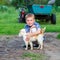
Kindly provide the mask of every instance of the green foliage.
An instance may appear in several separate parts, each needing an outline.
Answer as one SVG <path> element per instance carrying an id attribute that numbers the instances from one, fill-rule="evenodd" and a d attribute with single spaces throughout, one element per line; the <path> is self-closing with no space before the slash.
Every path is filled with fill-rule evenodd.
<path id="1" fill-rule="evenodd" d="M 6 0 L 0 0 L 0 4 L 2 5 L 6 3 Z"/>
<path id="2" fill-rule="evenodd" d="M 20 6 L 25 4 L 24 0 L 11 0 L 11 4 L 17 8 L 21 7 Z"/>
<path id="3" fill-rule="evenodd" d="M 45 60 L 46 56 L 42 54 L 38 53 L 27 52 L 23 54 L 22 57 L 23 59 L 27 58 L 31 60 Z"/>
<path id="4" fill-rule="evenodd" d="M 47 1 L 49 0 L 32 0 L 34 1 L 30 0 L 0 0 L 0 4 L 3 5 L 12 5 L 16 7 L 18 7 L 22 5 L 24 5 L 24 6 L 28 4 L 28 5 L 37 4 L 47 4 Z"/>
<path id="5" fill-rule="evenodd" d="M 20 2 L 19 0 L 12 0 L 11 3 L 13 6 L 17 6 L 17 4 L 21 3 Z M 18 3 L 18 2 L 19 2 L 20 3 Z"/>
<path id="6" fill-rule="evenodd" d="M 60 12 L 60 0 L 56 0 L 55 5 L 55 10 Z"/>
<path id="7" fill-rule="evenodd" d="M 19 14 L 17 10 L 16 11 L 14 7 L 8 7 L 8 10 L 3 12 L 1 10 L 0 13 L 0 34 L 9 34 L 7 35 L 12 34 L 18 34 L 20 29 L 24 28 L 25 23 L 18 23 L 18 14 Z M 56 25 L 50 24 L 52 23 L 40 22 L 40 19 L 39 22 L 41 26 L 41 27 L 45 27 L 46 25 L 46 32 L 60 32 L 60 12 L 55 12 L 57 18 L 56 22 L 57 21 Z"/>
<path id="8" fill-rule="evenodd" d="M 3 11 L 5 12 L 0 11 L 0 34 L 18 34 L 19 30 L 24 27 L 24 24 L 22 24 L 18 23 L 18 13 L 17 9 L 16 11 L 14 7 L 8 7 L 8 11 Z"/>
<path id="9" fill-rule="evenodd" d="M 4 5 L 0 5 L 0 11 L 2 11 L 3 12 L 8 10 L 8 7 Z"/>
<path id="10" fill-rule="evenodd" d="M 57 36 L 58 39 L 60 39 L 60 32 Z"/>
<path id="11" fill-rule="evenodd" d="M 0 0 L 0 5 L 10 5 L 10 1 L 12 0 Z"/>
<path id="12" fill-rule="evenodd" d="M 55 4 L 56 6 L 60 6 L 60 0 L 56 0 Z"/>
<path id="13" fill-rule="evenodd" d="M 4 35 L 6 35 L 4 34 L 9 35 L 13 34 L 12 35 L 14 34 L 18 34 L 20 29 L 21 29 L 25 26 L 22 24 L 14 23 L 16 24 L 12 23 L 8 23 L 6 24 L 5 22 L 4 24 L 0 24 L 0 34 Z M 20 27 L 20 25 L 21 25 L 21 26 Z"/>
<path id="14" fill-rule="evenodd" d="M 32 0 L 34 1 L 30 0 L 25 0 L 25 2 L 27 5 L 38 4 L 47 4 L 47 0 Z"/>
<path id="15" fill-rule="evenodd" d="M 24 5 L 24 6 L 28 4 L 28 5 L 37 4 L 48 4 L 46 3 L 50 0 L 0 0 L 0 5 L 12 5 L 18 8 L 19 6 Z M 60 6 L 60 0 L 56 0 L 55 4 L 56 6 Z"/>

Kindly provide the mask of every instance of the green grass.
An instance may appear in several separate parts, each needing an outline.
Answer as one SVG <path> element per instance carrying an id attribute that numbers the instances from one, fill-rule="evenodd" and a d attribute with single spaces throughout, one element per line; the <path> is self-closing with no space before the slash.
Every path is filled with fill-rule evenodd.
<path id="1" fill-rule="evenodd" d="M 5 12 L 0 11 L 0 34 L 4 34 L 2 35 L 6 34 L 9 35 L 14 34 L 18 34 L 20 29 L 24 27 L 25 24 L 23 23 L 18 23 L 18 16 L 19 14 L 17 10 L 16 11 L 14 7 L 8 7 L 8 10 Z M 56 25 L 54 25 L 50 23 L 46 23 L 44 22 L 45 23 L 41 22 L 43 23 L 39 22 L 41 26 L 41 27 L 45 27 L 46 25 L 46 32 L 60 32 L 60 12 L 56 12 L 55 15 L 56 13 L 57 20 L 55 21 L 57 21 Z"/>
<path id="2" fill-rule="evenodd" d="M 27 58 L 31 60 L 45 60 L 46 58 L 46 56 L 42 54 L 38 53 L 29 52 L 25 52 L 22 56 L 23 59 Z M 44 57 L 44 58 L 43 59 L 43 57 Z"/>
<path id="3" fill-rule="evenodd" d="M 58 33 L 57 38 L 60 39 L 60 34 L 59 35 Z"/>
<path id="4" fill-rule="evenodd" d="M 11 34 L 18 34 L 20 29 L 25 26 L 23 25 L 25 24 L 20 24 L 14 23 L 16 24 L 13 23 L 9 23 L 11 24 L 2 24 L 4 25 L 0 24 L 0 34 L 8 34 L 6 35 Z M 20 25 L 21 25 L 21 26 L 20 27 Z"/>
<path id="5" fill-rule="evenodd" d="M 6 11 L 0 12 L 0 23 L 3 24 L 16 23 L 17 21 L 18 12 L 16 11 L 15 10 L 13 7 L 11 7 L 7 10 L 9 11 L 4 12 Z"/>

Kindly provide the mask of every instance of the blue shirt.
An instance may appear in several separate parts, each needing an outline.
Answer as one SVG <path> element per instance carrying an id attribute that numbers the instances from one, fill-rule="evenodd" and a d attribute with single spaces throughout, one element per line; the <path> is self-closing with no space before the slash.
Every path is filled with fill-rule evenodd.
<path id="1" fill-rule="evenodd" d="M 25 28 L 26 32 L 30 32 L 30 26 L 26 24 L 24 28 Z M 39 23 L 35 22 L 34 25 L 35 25 L 37 30 L 41 28 L 40 27 Z"/>

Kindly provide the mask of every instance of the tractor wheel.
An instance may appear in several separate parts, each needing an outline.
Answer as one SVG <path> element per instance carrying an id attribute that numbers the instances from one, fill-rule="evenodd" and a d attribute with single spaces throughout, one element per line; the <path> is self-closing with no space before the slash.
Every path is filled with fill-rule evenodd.
<path id="1" fill-rule="evenodd" d="M 52 24 L 56 24 L 56 15 L 54 14 L 52 14 L 51 18 L 51 22 Z"/>

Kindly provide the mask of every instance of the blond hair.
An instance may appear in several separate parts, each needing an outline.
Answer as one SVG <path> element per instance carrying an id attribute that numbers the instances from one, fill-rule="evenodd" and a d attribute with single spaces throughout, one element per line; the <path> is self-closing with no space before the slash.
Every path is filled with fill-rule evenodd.
<path id="1" fill-rule="evenodd" d="M 26 19 L 30 17 L 33 17 L 34 20 L 35 18 L 34 14 L 30 13 L 26 15 L 25 18 Z"/>

